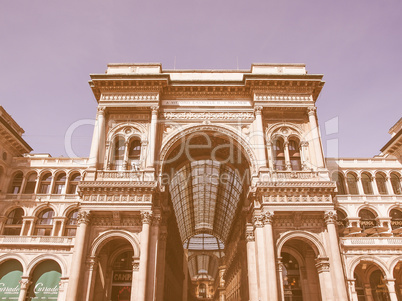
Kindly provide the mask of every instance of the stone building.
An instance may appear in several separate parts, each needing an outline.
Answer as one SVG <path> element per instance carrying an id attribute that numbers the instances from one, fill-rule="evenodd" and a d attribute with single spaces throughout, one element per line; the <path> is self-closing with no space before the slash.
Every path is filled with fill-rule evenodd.
<path id="1" fill-rule="evenodd" d="M 317 120 L 315 103 L 324 85 L 321 75 L 308 74 L 303 64 L 253 64 L 250 70 L 163 70 L 161 64 L 109 64 L 105 74 L 91 74 L 90 86 L 99 105 L 89 158 L 54 158 L 49 155 L 31 153 L 32 149 L 22 138 L 23 131 L 1 106 L 0 113 L 0 300 L 26 300 L 163 301 L 223 300 L 261 301 L 276 300 L 291 301 L 340 300 L 402 300 L 402 280 L 401 141 L 401 119 L 391 130 L 392 138 L 383 148 L 380 156 L 372 158 L 324 158 Z"/>

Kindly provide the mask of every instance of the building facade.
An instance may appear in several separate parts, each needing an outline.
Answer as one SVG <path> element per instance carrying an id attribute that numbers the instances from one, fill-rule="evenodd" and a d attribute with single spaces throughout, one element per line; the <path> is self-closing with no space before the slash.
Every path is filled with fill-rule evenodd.
<path id="1" fill-rule="evenodd" d="M 90 86 L 98 103 L 95 126 L 89 158 L 54 158 L 49 155 L 31 153 L 32 149 L 22 138 L 23 129 L 0 106 L 0 300 L 174 301 L 211 300 L 241 301 L 402 300 L 402 250 L 401 165 L 402 120 L 390 129 L 392 137 L 378 157 L 357 159 L 343 158 L 325 159 L 318 127 L 315 103 L 324 85 L 321 75 L 308 74 L 303 64 L 253 64 L 250 70 L 162 70 L 161 64 L 109 64 L 105 74 L 91 74 Z"/>

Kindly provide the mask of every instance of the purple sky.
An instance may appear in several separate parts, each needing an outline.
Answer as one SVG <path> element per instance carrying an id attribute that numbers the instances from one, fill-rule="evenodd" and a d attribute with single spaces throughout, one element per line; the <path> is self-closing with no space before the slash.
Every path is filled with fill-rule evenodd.
<path id="1" fill-rule="evenodd" d="M 372 157 L 389 139 L 388 130 L 402 115 L 402 0 L 283 0 L 279 1 L 227 0 L 153 0 L 81 1 L 16 0 L 1 2 L 0 19 L 0 60 L 1 64 L 0 103 L 26 131 L 24 137 L 36 152 L 47 152 L 55 156 L 66 155 L 64 147 L 64 134 L 71 124 L 80 119 L 94 119 L 96 110 L 96 102 L 88 85 L 89 73 L 104 73 L 107 63 L 136 62 L 161 62 L 164 69 L 172 69 L 176 57 L 176 69 L 236 69 L 238 64 L 240 69 L 249 69 L 252 62 L 283 63 L 305 63 L 309 73 L 324 74 L 325 86 L 317 103 L 320 125 L 338 116 L 339 133 L 325 135 L 325 128 L 321 129 L 325 146 L 328 139 L 338 139 L 340 157 Z M 74 133 L 73 147 L 78 156 L 88 156 L 92 132 L 91 126 L 83 126 Z"/>

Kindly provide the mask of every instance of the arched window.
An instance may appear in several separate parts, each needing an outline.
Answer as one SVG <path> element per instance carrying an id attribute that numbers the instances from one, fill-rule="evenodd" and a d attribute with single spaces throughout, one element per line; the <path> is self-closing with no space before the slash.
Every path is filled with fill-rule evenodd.
<path id="1" fill-rule="evenodd" d="M 370 195 L 373 194 L 372 183 L 370 175 L 366 174 L 368 173 L 363 173 L 361 177 L 362 184 L 363 188 L 364 194 Z"/>
<path id="2" fill-rule="evenodd" d="M 75 194 L 77 193 L 78 185 L 81 179 L 81 175 L 79 173 L 75 173 L 73 174 L 72 174 L 69 181 L 68 190 L 68 194 Z"/>
<path id="3" fill-rule="evenodd" d="M 130 300 L 132 279 L 132 267 L 134 251 L 126 251 L 117 256 L 112 265 L 112 272 L 114 276 L 112 282 L 111 296 L 111 300 Z"/>
<path id="4" fill-rule="evenodd" d="M 131 160 L 138 160 L 140 159 L 141 151 L 141 141 L 138 139 L 134 139 L 130 142 L 129 147 L 128 159 Z"/>
<path id="5" fill-rule="evenodd" d="M 397 229 L 402 228 L 402 211 L 398 209 L 392 209 L 390 212 L 391 222 L 391 226 L 392 230 L 396 230 Z M 395 233 L 399 235 L 402 235 L 402 231 L 398 233 L 398 231 L 392 231 Z"/>
<path id="6" fill-rule="evenodd" d="M 283 139 L 279 138 L 278 139 L 274 141 L 273 145 L 274 161 L 274 168 L 277 170 L 285 170 L 285 159 L 284 148 Z"/>
<path id="7" fill-rule="evenodd" d="M 35 191 L 37 176 L 36 172 L 32 173 L 28 176 L 24 191 L 25 194 L 31 194 L 35 192 Z"/>
<path id="8" fill-rule="evenodd" d="M 77 225 L 78 219 L 78 210 L 73 210 L 68 216 L 68 217 L 65 228 L 65 235 L 68 236 L 75 236 L 76 234 Z"/>
<path id="9" fill-rule="evenodd" d="M 118 170 L 122 170 L 123 168 L 124 162 L 125 146 L 125 142 L 124 138 L 120 137 L 116 137 L 114 144 L 113 155 L 113 160 L 112 165 L 113 169 Z"/>
<path id="10" fill-rule="evenodd" d="M 346 193 L 345 185 L 344 182 L 344 178 L 342 174 L 338 173 L 334 173 L 332 176 L 332 180 L 336 182 L 338 192 L 336 193 L 340 195 L 345 195 Z"/>
<path id="11" fill-rule="evenodd" d="M 20 192 L 23 179 L 23 173 L 21 172 L 17 172 L 14 177 L 9 190 L 10 193 L 17 194 Z"/>
<path id="12" fill-rule="evenodd" d="M 20 235 L 23 219 L 24 212 L 22 208 L 16 208 L 9 213 L 4 227 L 4 235 Z"/>
<path id="13" fill-rule="evenodd" d="M 47 173 L 46 173 L 42 176 L 41 180 L 39 193 L 42 194 L 46 194 L 50 193 L 50 188 L 51 184 L 52 176 L 50 172 Z"/>
<path id="14" fill-rule="evenodd" d="M 53 223 L 54 212 L 52 209 L 48 208 L 43 210 L 39 213 L 37 222 L 36 224 L 35 235 L 42 236 L 50 236 L 52 231 Z"/>
<path id="15" fill-rule="evenodd" d="M 350 172 L 347 176 L 347 181 L 349 193 L 350 194 L 354 195 L 359 194 L 358 188 L 357 185 L 357 180 L 356 176 L 351 173 Z"/>
<path id="16" fill-rule="evenodd" d="M 65 173 L 61 173 L 57 175 L 55 181 L 56 179 L 53 191 L 54 194 L 65 194 L 66 176 L 66 174 Z"/>
<path id="17" fill-rule="evenodd" d="M 395 173 L 391 174 L 391 182 L 394 194 L 398 195 L 401 194 L 401 183 L 400 179 Z"/>
<path id="18" fill-rule="evenodd" d="M 339 210 L 337 210 L 337 219 L 338 233 L 339 231 L 340 235 L 343 235 L 343 231 L 347 226 L 347 219 L 346 215 L 343 211 Z"/>
<path id="19" fill-rule="evenodd" d="M 362 209 L 359 213 L 360 221 L 360 226 L 363 230 L 363 231 L 365 230 L 376 226 L 376 215 L 372 212 L 371 211 L 366 209 Z"/>
<path id="20" fill-rule="evenodd" d="M 293 139 L 289 141 L 289 156 L 292 169 L 293 170 L 301 170 L 301 158 L 299 142 L 294 139 Z"/>
<path id="21" fill-rule="evenodd" d="M 375 177 L 378 190 L 379 194 L 386 194 L 388 193 L 386 185 L 386 179 L 383 174 L 377 173 Z"/>

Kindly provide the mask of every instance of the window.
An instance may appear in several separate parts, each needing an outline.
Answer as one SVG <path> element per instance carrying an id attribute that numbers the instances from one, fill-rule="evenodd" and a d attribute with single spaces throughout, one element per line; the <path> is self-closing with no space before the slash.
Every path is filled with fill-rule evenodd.
<path id="1" fill-rule="evenodd" d="M 379 194 L 387 194 L 388 192 L 386 186 L 386 179 L 382 174 L 378 173 L 377 172 L 375 179 L 376 177 L 376 181 L 378 189 Z"/>
<path id="2" fill-rule="evenodd" d="M 140 159 L 141 151 L 141 144 L 140 140 L 136 139 L 135 139 L 131 141 L 129 147 L 128 159 L 131 160 L 138 160 Z"/>
<path id="3" fill-rule="evenodd" d="M 42 236 L 50 236 L 52 231 L 53 221 L 54 212 L 53 210 L 49 208 L 42 211 L 40 213 L 36 224 L 35 235 Z"/>
<path id="4" fill-rule="evenodd" d="M 397 209 L 392 209 L 390 212 L 391 222 L 391 226 L 392 230 L 399 229 L 397 228 L 402 228 L 402 211 Z M 398 234 L 401 235 L 402 233 L 402 232 Z"/>
<path id="5" fill-rule="evenodd" d="M 366 209 L 362 209 L 359 213 L 360 221 L 360 226 L 363 230 L 363 231 L 365 230 L 376 226 L 376 220 L 375 222 L 376 216 L 376 215 L 370 211 Z"/>
<path id="6" fill-rule="evenodd" d="M 355 195 L 359 193 L 357 185 L 357 181 L 356 176 L 350 173 L 347 176 L 347 181 L 349 192 L 349 194 Z"/>
<path id="7" fill-rule="evenodd" d="M 343 211 L 337 210 L 337 221 L 338 231 L 342 237 L 343 233 L 343 230 L 347 227 L 347 223 L 348 224 L 346 215 Z"/>
<path id="8" fill-rule="evenodd" d="M 339 173 L 334 173 L 332 176 L 332 180 L 336 182 L 338 192 L 336 193 L 340 195 L 345 195 L 346 193 L 346 191 L 344 181 L 344 177 Z"/>
<path id="9" fill-rule="evenodd" d="M 26 185 L 25 186 L 24 193 L 27 194 L 31 194 L 35 192 L 36 182 L 37 178 L 37 174 L 35 173 L 33 173 L 28 176 Z"/>
<path id="10" fill-rule="evenodd" d="M 285 170 L 285 163 L 284 146 L 283 141 L 280 137 L 279 139 L 275 140 L 273 144 L 274 162 L 274 168 L 277 170 Z"/>
<path id="11" fill-rule="evenodd" d="M 71 175 L 68 188 L 68 194 L 75 194 L 77 193 L 78 185 L 81 179 L 81 175 L 79 173 L 75 173 Z"/>
<path id="12" fill-rule="evenodd" d="M 67 223 L 66 221 L 65 234 L 67 236 L 75 236 L 76 234 L 77 225 L 78 219 L 78 210 L 73 210 L 68 216 Z"/>
<path id="13" fill-rule="evenodd" d="M 9 192 L 14 194 L 18 194 L 20 192 L 23 179 L 23 175 L 22 172 L 17 172 L 19 173 L 16 173 L 13 179 Z"/>
<path id="14" fill-rule="evenodd" d="M 46 173 L 42 176 L 42 180 L 41 181 L 39 193 L 42 194 L 46 194 L 50 193 L 50 188 L 51 184 L 52 176 L 50 172 L 49 172 L 47 173 Z"/>
<path id="15" fill-rule="evenodd" d="M 289 143 L 289 154 L 292 170 L 301 170 L 301 159 L 300 152 L 299 141 L 294 140 L 290 140 Z"/>
<path id="16" fill-rule="evenodd" d="M 24 212 L 22 208 L 17 208 L 13 210 L 12 210 L 7 217 L 7 219 L 4 228 L 4 235 L 20 235 L 23 220 L 22 218 L 24 214 Z"/>
<path id="17" fill-rule="evenodd" d="M 361 178 L 364 194 L 370 195 L 373 194 L 372 184 L 371 183 L 371 178 L 369 174 L 363 173 Z"/>
<path id="18" fill-rule="evenodd" d="M 202 283 L 199 286 L 199 298 L 205 298 L 207 297 L 207 293 L 206 284 Z"/>
<path id="19" fill-rule="evenodd" d="M 57 175 L 54 188 L 53 191 L 54 194 L 65 194 L 66 175 L 65 173 L 64 173 L 60 173 L 62 174 Z"/>
<path id="20" fill-rule="evenodd" d="M 391 182 L 394 194 L 398 195 L 401 194 L 401 185 L 400 178 L 395 174 L 391 174 Z"/>
<path id="21" fill-rule="evenodd" d="M 112 167 L 113 166 L 115 170 L 122 170 L 123 168 L 124 162 L 125 144 L 125 140 L 121 137 L 117 137 L 114 144 L 113 163 Z"/>

